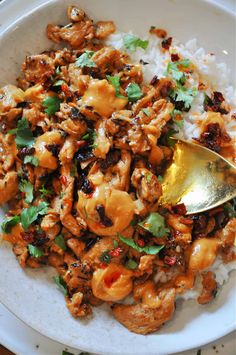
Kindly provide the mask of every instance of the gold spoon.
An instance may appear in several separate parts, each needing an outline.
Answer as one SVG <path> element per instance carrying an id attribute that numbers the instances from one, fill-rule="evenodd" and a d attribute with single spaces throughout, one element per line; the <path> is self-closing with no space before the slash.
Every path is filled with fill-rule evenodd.
<path id="1" fill-rule="evenodd" d="M 163 192 L 159 202 L 163 205 L 168 204 L 174 205 L 184 203 L 188 214 L 203 212 L 220 205 L 235 197 L 236 197 L 236 167 L 218 154 L 200 145 L 182 140 L 179 140 L 175 145 L 172 163 L 166 171 L 163 177 L 162 190 Z"/>

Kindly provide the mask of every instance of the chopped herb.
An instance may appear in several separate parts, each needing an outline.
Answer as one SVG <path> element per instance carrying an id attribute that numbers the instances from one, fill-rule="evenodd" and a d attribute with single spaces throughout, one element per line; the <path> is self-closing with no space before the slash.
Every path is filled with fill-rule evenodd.
<path id="1" fill-rule="evenodd" d="M 147 182 L 150 183 L 152 179 L 153 174 L 150 172 L 149 172 L 146 177 Z"/>
<path id="2" fill-rule="evenodd" d="M 62 234 L 60 234 L 56 236 L 54 241 L 56 245 L 60 247 L 61 249 L 65 251 L 67 249 L 66 246 L 64 238 Z"/>
<path id="3" fill-rule="evenodd" d="M 20 191 L 25 193 L 25 201 L 28 205 L 29 204 L 33 201 L 33 186 L 29 181 L 25 180 L 21 180 L 19 185 L 19 189 Z"/>
<path id="4" fill-rule="evenodd" d="M 229 217 L 232 218 L 236 217 L 236 199 L 233 200 L 233 205 L 230 203 L 228 203 L 224 205 L 224 209 L 228 214 Z"/>
<path id="5" fill-rule="evenodd" d="M 24 160 L 24 164 L 31 164 L 35 166 L 36 167 L 38 166 L 39 162 L 38 158 L 33 156 L 28 155 L 26 156 L 25 156 Z"/>
<path id="6" fill-rule="evenodd" d="M 185 59 L 180 61 L 174 62 L 169 62 L 167 68 L 167 74 L 171 74 L 174 80 L 179 81 L 182 85 L 185 84 L 186 80 L 186 76 L 184 72 L 179 69 L 179 66 L 186 68 L 189 67 L 190 63 L 190 61 L 189 59 Z"/>
<path id="7" fill-rule="evenodd" d="M 17 126 L 18 127 L 7 132 L 10 134 L 16 134 L 15 143 L 16 141 L 17 146 L 22 147 L 27 146 L 31 146 L 33 145 L 35 140 L 33 136 L 33 134 L 29 127 L 29 124 L 26 118 L 22 118 L 22 119 L 18 121 Z"/>
<path id="8" fill-rule="evenodd" d="M 65 282 L 61 276 L 57 276 L 53 277 L 54 282 L 55 282 L 62 293 L 66 296 L 67 294 L 67 287 Z"/>
<path id="9" fill-rule="evenodd" d="M 107 79 L 111 85 L 115 88 L 116 92 L 116 96 L 119 98 L 127 98 L 121 94 L 120 93 L 120 77 L 116 75 L 114 76 L 106 75 Z"/>
<path id="10" fill-rule="evenodd" d="M 141 253 L 141 252 L 145 252 L 146 254 L 155 255 L 162 249 L 164 248 L 164 245 L 152 246 L 147 246 L 141 247 L 137 245 L 133 239 L 123 237 L 122 235 L 118 233 L 118 235 L 121 241 L 127 245 L 131 247 Z"/>
<path id="11" fill-rule="evenodd" d="M 138 221 L 138 219 L 137 215 L 134 215 L 134 216 L 131 222 L 130 221 L 130 226 L 134 226 L 137 225 Z"/>
<path id="12" fill-rule="evenodd" d="M 96 67 L 96 64 L 91 58 L 95 52 L 86 50 L 76 61 L 75 65 L 82 68 L 85 67 Z"/>
<path id="13" fill-rule="evenodd" d="M 113 240 L 113 244 L 114 248 L 116 248 L 120 245 L 119 244 L 117 240 Z"/>
<path id="14" fill-rule="evenodd" d="M 104 251 L 101 255 L 99 259 L 101 259 L 99 260 L 106 264 L 109 264 L 111 260 L 111 255 L 110 257 L 109 251 Z"/>
<path id="15" fill-rule="evenodd" d="M 57 74 L 55 75 L 60 75 L 61 71 L 59 65 L 56 69 L 55 73 Z"/>
<path id="16" fill-rule="evenodd" d="M 31 244 L 28 245 L 28 250 L 30 255 L 36 258 L 38 258 L 44 255 L 43 251 L 41 250 L 37 247 Z"/>
<path id="17" fill-rule="evenodd" d="M 56 96 L 47 96 L 43 101 L 43 103 L 42 104 L 45 109 L 44 111 L 50 116 L 54 115 L 55 113 L 59 111 L 60 107 L 60 99 Z"/>
<path id="18" fill-rule="evenodd" d="M 81 139 L 86 141 L 89 140 L 90 136 L 90 135 L 91 134 L 87 133 L 81 137 Z"/>
<path id="19" fill-rule="evenodd" d="M 145 114 L 146 116 L 150 116 L 151 114 L 148 108 L 142 108 L 142 110 Z"/>
<path id="20" fill-rule="evenodd" d="M 132 259 L 130 259 L 126 262 L 125 267 L 132 270 L 136 269 L 138 265 L 136 261 Z"/>
<path id="21" fill-rule="evenodd" d="M 196 88 L 189 88 L 182 86 L 178 84 L 176 88 L 171 90 L 169 94 L 170 97 L 175 101 L 179 102 L 183 102 L 185 109 L 189 109 L 190 108 L 195 96 L 196 96 L 198 91 L 197 90 Z"/>
<path id="22" fill-rule="evenodd" d="M 42 202 L 37 206 L 32 206 L 28 208 L 23 209 L 22 213 L 21 214 L 21 222 L 24 229 L 25 230 L 27 230 L 30 225 L 37 219 L 39 215 L 43 215 L 47 213 L 48 205 L 46 202 Z"/>
<path id="23" fill-rule="evenodd" d="M 160 183 L 163 181 L 163 178 L 160 174 L 157 179 Z"/>
<path id="24" fill-rule="evenodd" d="M 128 100 L 131 102 L 134 102 L 141 98 L 143 94 L 138 84 L 136 83 L 130 83 L 125 90 L 128 96 Z"/>
<path id="25" fill-rule="evenodd" d="M 138 224 L 139 226 L 148 231 L 156 237 L 165 237 L 170 232 L 168 228 L 167 227 L 166 229 L 165 220 L 160 214 L 156 212 L 152 212 L 146 219 Z"/>
<path id="26" fill-rule="evenodd" d="M 47 197 L 45 196 L 53 195 L 53 191 L 49 189 L 46 189 L 44 183 L 41 188 L 39 190 L 40 193 L 42 198 Z"/>
<path id="27" fill-rule="evenodd" d="M 61 200 L 65 195 L 65 192 L 61 192 L 60 195 Z"/>
<path id="28" fill-rule="evenodd" d="M 3 233 L 9 234 L 14 226 L 18 224 L 20 221 L 20 216 L 14 216 L 10 217 L 7 217 L 1 224 L 1 229 Z"/>
<path id="29" fill-rule="evenodd" d="M 142 40 L 139 38 L 131 34 L 126 34 L 123 40 L 125 48 L 133 52 L 139 47 L 143 48 L 145 50 L 147 48 L 149 41 L 147 40 Z"/>
<path id="30" fill-rule="evenodd" d="M 62 353 L 62 355 L 74 355 L 74 354 L 65 350 L 63 350 Z"/>
<path id="31" fill-rule="evenodd" d="M 177 141 L 171 138 L 178 132 L 180 132 L 172 128 L 169 128 L 169 129 L 166 135 L 165 134 L 166 141 L 166 145 L 168 145 L 170 147 L 174 147 Z"/>
<path id="32" fill-rule="evenodd" d="M 91 129 L 91 133 L 89 134 L 91 134 L 91 138 L 93 143 L 90 145 L 89 146 L 89 147 L 94 149 L 95 148 L 97 147 L 97 143 L 95 143 L 97 136 L 97 135 L 96 131 L 92 130 Z"/>

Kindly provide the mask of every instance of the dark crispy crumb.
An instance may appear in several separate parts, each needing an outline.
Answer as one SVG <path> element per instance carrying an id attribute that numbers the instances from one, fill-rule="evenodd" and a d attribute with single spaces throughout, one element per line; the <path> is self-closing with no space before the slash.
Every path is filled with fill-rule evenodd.
<path id="1" fill-rule="evenodd" d="M 168 50 L 169 50 L 170 47 L 172 43 L 172 37 L 168 37 L 168 38 L 163 40 L 161 44 L 163 49 Z"/>

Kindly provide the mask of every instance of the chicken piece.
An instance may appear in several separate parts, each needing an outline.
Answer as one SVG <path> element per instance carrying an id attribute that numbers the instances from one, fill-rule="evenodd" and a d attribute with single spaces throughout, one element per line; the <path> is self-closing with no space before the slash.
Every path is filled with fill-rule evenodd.
<path id="1" fill-rule="evenodd" d="M 9 172 L 8 172 L 3 179 L 0 179 L 0 205 L 2 205 L 4 204 L 15 197 L 16 197 L 17 194 L 19 190 L 18 187 L 18 177 L 17 172 L 13 171 Z"/>
<path id="2" fill-rule="evenodd" d="M 106 136 L 105 121 L 101 119 L 101 120 L 98 121 L 95 126 L 96 130 L 96 134 L 95 138 L 94 143 L 95 148 L 93 150 L 93 154 L 96 156 L 94 157 L 105 159 L 108 152 L 111 146 L 111 139 L 110 139 Z"/>
<path id="3" fill-rule="evenodd" d="M 142 305 L 144 305 L 150 308 L 155 309 L 159 308 L 160 307 L 162 302 L 157 293 L 156 286 L 153 281 L 149 280 L 145 282 L 140 284 L 135 285 L 133 292 L 135 302 L 142 302 Z"/>
<path id="4" fill-rule="evenodd" d="M 41 224 L 41 229 L 45 232 L 47 237 L 52 241 L 58 235 L 60 231 L 60 226 L 58 223 L 60 220 L 59 215 L 53 212 L 53 210 L 50 214 L 50 210 L 47 215 L 43 217 Z"/>
<path id="5" fill-rule="evenodd" d="M 42 103 L 46 96 L 44 87 L 40 84 L 36 84 L 36 85 L 29 87 L 25 92 L 25 100 L 30 102 L 38 104 L 37 106 L 41 106 Z M 38 108 L 38 113 L 40 117 L 40 111 Z M 33 108 L 36 107 L 31 105 L 31 108 Z M 27 109 L 23 110 L 26 111 Z M 42 112 L 41 113 L 42 115 Z"/>
<path id="6" fill-rule="evenodd" d="M 68 118 L 70 119 L 68 119 L 64 120 L 60 125 L 61 129 L 63 130 L 70 135 L 77 139 L 81 138 L 81 136 L 85 134 L 87 130 L 87 126 L 85 122 L 81 120 Z"/>
<path id="7" fill-rule="evenodd" d="M 7 172 L 11 169 L 14 164 L 17 153 L 17 150 L 15 142 L 14 137 L 13 135 L 4 135 L 0 132 L 0 163 L 1 171 L 3 168 L 3 172 Z"/>
<path id="8" fill-rule="evenodd" d="M 90 230 L 98 235 L 105 236 L 114 236 L 118 233 L 123 231 L 130 223 L 133 218 L 135 206 L 131 197 L 127 192 L 109 188 L 108 185 L 103 184 L 96 188 L 91 199 L 86 194 L 81 191 L 78 192 L 78 203 L 77 208 L 80 215 L 86 222 Z"/>
<path id="9" fill-rule="evenodd" d="M 92 312 L 91 306 L 85 303 L 83 303 L 83 298 L 84 296 L 82 292 L 76 292 L 72 297 L 72 298 L 67 297 L 66 300 L 66 304 L 68 309 L 72 315 L 72 316 L 76 318 L 79 317 L 84 317 L 90 315 Z"/>
<path id="10" fill-rule="evenodd" d="M 4 113 L 9 111 L 11 109 L 16 107 L 18 103 L 20 103 L 24 101 L 24 94 L 23 90 L 20 89 L 13 85 L 6 85 L 0 89 L 0 113 Z"/>
<path id="11" fill-rule="evenodd" d="M 210 271 L 207 272 L 202 274 L 202 284 L 203 288 L 201 294 L 198 298 L 197 300 L 199 304 L 206 304 L 212 301 L 212 299 L 216 296 L 217 290 L 217 283 L 215 279 L 214 274 Z"/>
<path id="12" fill-rule="evenodd" d="M 215 238 L 203 238 L 195 240 L 191 245 L 190 248 L 189 271 L 195 273 L 199 271 L 202 271 L 206 269 L 212 265 L 216 258 L 218 250 L 219 250 L 221 244 L 219 240 Z"/>
<path id="13" fill-rule="evenodd" d="M 128 131 L 127 133 L 129 145 L 131 149 L 134 154 L 142 154 L 150 150 L 150 144 L 149 144 L 147 135 L 145 135 L 145 133 L 140 125 L 136 122 L 135 123 L 131 125 L 131 127 Z"/>
<path id="14" fill-rule="evenodd" d="M 87 17 L 84 11 L 81 9 L 75 6 L 69 6 L 67 10 L 67 14 L 70 21 L 73 22 L 79 22 L 86 19 Z"/>
<path id="15" fill-rule="evenodd" d="M 156 204 L 162 192 L 161 184 L 159 182 L 156 176 L 156 175 L 153 174 L 148 170 L 144 168 L 135 168 L 131 178 L 131 181 L 133 185 L 136 189 L 137 196 L 146 203 L 151 204 L 151 205 Z"/>
<path id="16" fill-rule="evenodd" d="M 95 266 L 100 264 L 101 262 L 100 258 L 102 254 L 106 251 L 111 250 L 114 248 L 114 243 L 113 245 L 114 238 L 107 236 L 109 237 L 104 237 L 102 238 L 94 244 L 90 250 L 85 253 L 82 257 L 82 261 L 85 261 L 95 267 Z"/>
<path id="17" fill-rule="evenodd" d="M 229 221 L 223 229 L 216 232 L 215 237 L 219 239 L 221 242 L 221 244 L 222 248 L 229 247 L 233 247 L 236 243 L 235 244 L 236 234 L 236 218 L 233 218 L 229 220 Z"/>
<path id="18" fill-rule="evenodd" d="M 132 277 L 132 272 L 121 265 L 113 264 L 108 265 L 105 269 L 98 269 L 93 273 L 92 282 L 92 289 L 94 296 L 107 302 L 111 301 L 115 302 L 125 298 L 125 297 L 129 295 L 132 290 L 133 286 Z"/>
<path id="19" fill-rule="evenodd" d="M 63 165 L 71 162 L 77 149 L 76 144 L 76 140 L 74 137 L 70 136 L 68 136 L 65 141 L 64 144 L 61 149 L 59 155 L 59 159 Z"/>
<path id="20" fill-rule="evenodd" d="M 74 253 L 78 259 L 80 258 L 83 252 L 85 247 L 85 243 L 84 243 L 81 241 L 75 238 L 71 238 L 67 240 L 67 244 L 68 246 Z"/>
<path id="21" fill-rule="evenodd" d="M 142 273 L 147 273 L 151 274 L 153 271 L 153 263 L 156 257 L 155 255 L 143 255 L 145 256 L 141 256 L 140 261 L 138 268 Z"/>
<path id="22" fill-rule="evenodd" d="M 39 167 L 47 168 L 48 169 L 53 170 L 57 169 L 58 161 L 57 163 L 57 159 L 58 158 L 53 155 L 53 146 L 55 147 L 60 146 L 62 145 L 64 140 L 60 132 L 55 130 L 53 131 L 47 132 L 37 137 L 34 145 L 35 151 L 35 155 L 37 158 L 39 162 Z"/>
<path id="23" fill-rule="evenodd" d="M 38 107 L 36 106 L 32 106 L 34 107 L 28 108 L 23 110 L 23 117 L 27 119 L 27 120 L 31 125 L 32 129 L 33 128 L 39 124 L 41 122 L 45 120 L 46 114 L 42 113 Z"/>
<path id="24" fill-rule="evenodd" d="M 54 74 L 55 70 L 54 62 L 52 58 L 45 54 L 41 54 L 37 55 L 27 56 L 22 66 L 23 72 L 24 70 L 26 80 L 33 83 L 41 83 L 45 81 L 51 76 Z"/>
<path id="25" fill-rule="evenodd" d="M 177 243 L 181 245 L 185 245 L 191 243 L 192 239 L 192 233 L 193 223 L 192 219 L 181 216 L 176 214 L 170 214 L 167 218 L 167 224 L 173 228 L 176 232 L 175 235 L 175 239 Z"/>
<path id="26" fill-rule="evenodd" d="M 82 107 L 86 106 L 92 107 L 94 111 L 98 113 L 99 115 L 104 117 L 109 118 L 114 111 L 123 109 L 128 102 L 128 98 L 120 98 L 116 96 L 116 91 L 114 87 L 105 80 L 99 80 L 93 79 L 90 83 L 82 98 L 79 103 L 80 103 Z"/>
<path id="27" fill-rule="evenodd" d="M 82 96 L 88 87 L 90 80 L 90 76 L 88 75 L 82 75 L 82 69 L 77 66 L 76 65 L 75 63 L 71 63 L 68 68 L 68 74 L 70 81 L 70 88 L 76 92 L 78 96 Z"/>
<path id="28" fill-rule="evenodd" d="M 91 20 L 87 20 L 85 21 L 81 21 L 73 23 L 71 26 L 66 26 L 61 28 L 59 33 L 61 40 L 62 40 L 69 43 L 69 45 L 73 48 L 78 48 L 82 45 L 87 41 L 93 39 L 94 35 L 94 29 L 93 24 Z M 49 32 L 50 34 L 50 39 L 54 38 L 53 37 L 53 30 L 56 30 L 57 35 L 58 34 L 58 30 L 57 28 L 47 27 L 48 34 Z M 50 28 L 50 33 L 49 31 Z"/>
<path id="29" fill-rule="evenodd" d="M 114 22 L 110 21 L 100 21 L 96 23 L 95 28 L 95 37 L 98 39 L 104 39 L 116 31 L 116 28 Z"/>
<path id="30" fill-rule="evenodd" d="M 29 254 L 28 255 L 28 250 L 26 246 L 24 244 L 18 243 L 13 245 L 13 251 L 16 256 L 21 267 L 24 268 L 26 265 L 26 261 Z"/>
<path id="31" fill-rule="evenodd" d="M 123 59 L 121 53 L 117 50 L 111 47 L 103 47 L 93 55 L 92 59 L 96 65 L 100 72 L 104 74 L 109 71 L 109 72 L 113 71 L 111 70 L 117 68 L 122 68 L 124 64 Z"/>
<path id="32" fill-rule="evenodd" d="M 147 334 L 153 332 L 157 330 L 167 321 L 171 318 L 174 312 L 175 308 L 175 289 L 171 288 L 162 291 L 158 294 L 161 304 L 158 308 L 154 309 L 140 303 L 134 305 L 130 305 L 116 304 L 112 307 L 112 311 L 116 319 L 127 328 L 131 331 L 140 334 Z"/>

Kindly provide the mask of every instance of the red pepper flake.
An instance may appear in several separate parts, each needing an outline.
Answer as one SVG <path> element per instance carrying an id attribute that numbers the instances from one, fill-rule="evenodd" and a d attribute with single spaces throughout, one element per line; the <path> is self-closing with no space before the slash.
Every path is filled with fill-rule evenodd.
<path id="1" fill-rule="evenodd" d="M 82 140 L 78 141 L 75 143 L 77 149 L 78 149 L 86 145 L 86 141 Z"/>
<path id="2" fill-rule="evenodd" d="M 183 203 L 173 206 L 173 209 L 174 213 L 181 215 L 185 215 L 187 212 L 186 207 L 184 203 Z"/>
<path id="3" fill-rule="evenodd" d="M 117 257 L 121 254 L 123 250 L 119 247 L 118 247 L 114 249 L 109 252 L 109 255 L 112 257 Z"/>
<path id="4" fill-rule="evenodd" d="M 154 34 L 158 37 L 161 38 L 165 38 L 167 36 L 167 32 L 165 30 L 158 28 L 154 27 L 156 26 L 151 26 L 149 32 L 150 34 Z"/>
<path id="5" fill-rule="evenodd" d="M 109 266 L 108 265 L 102 262 L 99 264 L 99 268 L 104 269 L 105 269 Z"/>
<path id="6" fill-rule="evenodd" d="M 163 40 L 161 44 L 163 49 L 168 50 L 169 50 L 170 47 L 172 43 L 172 37 L 168 37 L 168 38 Z"/>
<path id="7" fill-rule="evenodd" d="M 145 244 L 144 240 L 140 239 L 139 240 L 138 238 L 137 243 L 140 247 L 144 247 L 145 245 Z"/>
<path id="8" fill-rule="evenodd" d="M 66 186 L 67 184 L 67 177 L 64 175 L 63 174 L 60 178 L 61 185 L 62 184 Z"/>
<path id="9" fill-rule="evenodd" d="M 158 83 L 159 79 L 158 79 L 157 75 L 153 75 L 155 76 L 151 79 L 150 84 L 151 85 L 156 85 L 154 84 Z"/>
<path id="10" fill-rule="evenodd" d="M 172 266 L 176 263 L 177 259 L 176 256 L 165 256 L 164 259 L 164 263 L 170 266 Z"/>
<path id="11" fill-rule="evenodd" d="M 171 61 L 174 62 L 179 61 L 180 58 L 178 54 L 176 53 L 172 53 L 171 56 Z"/>

